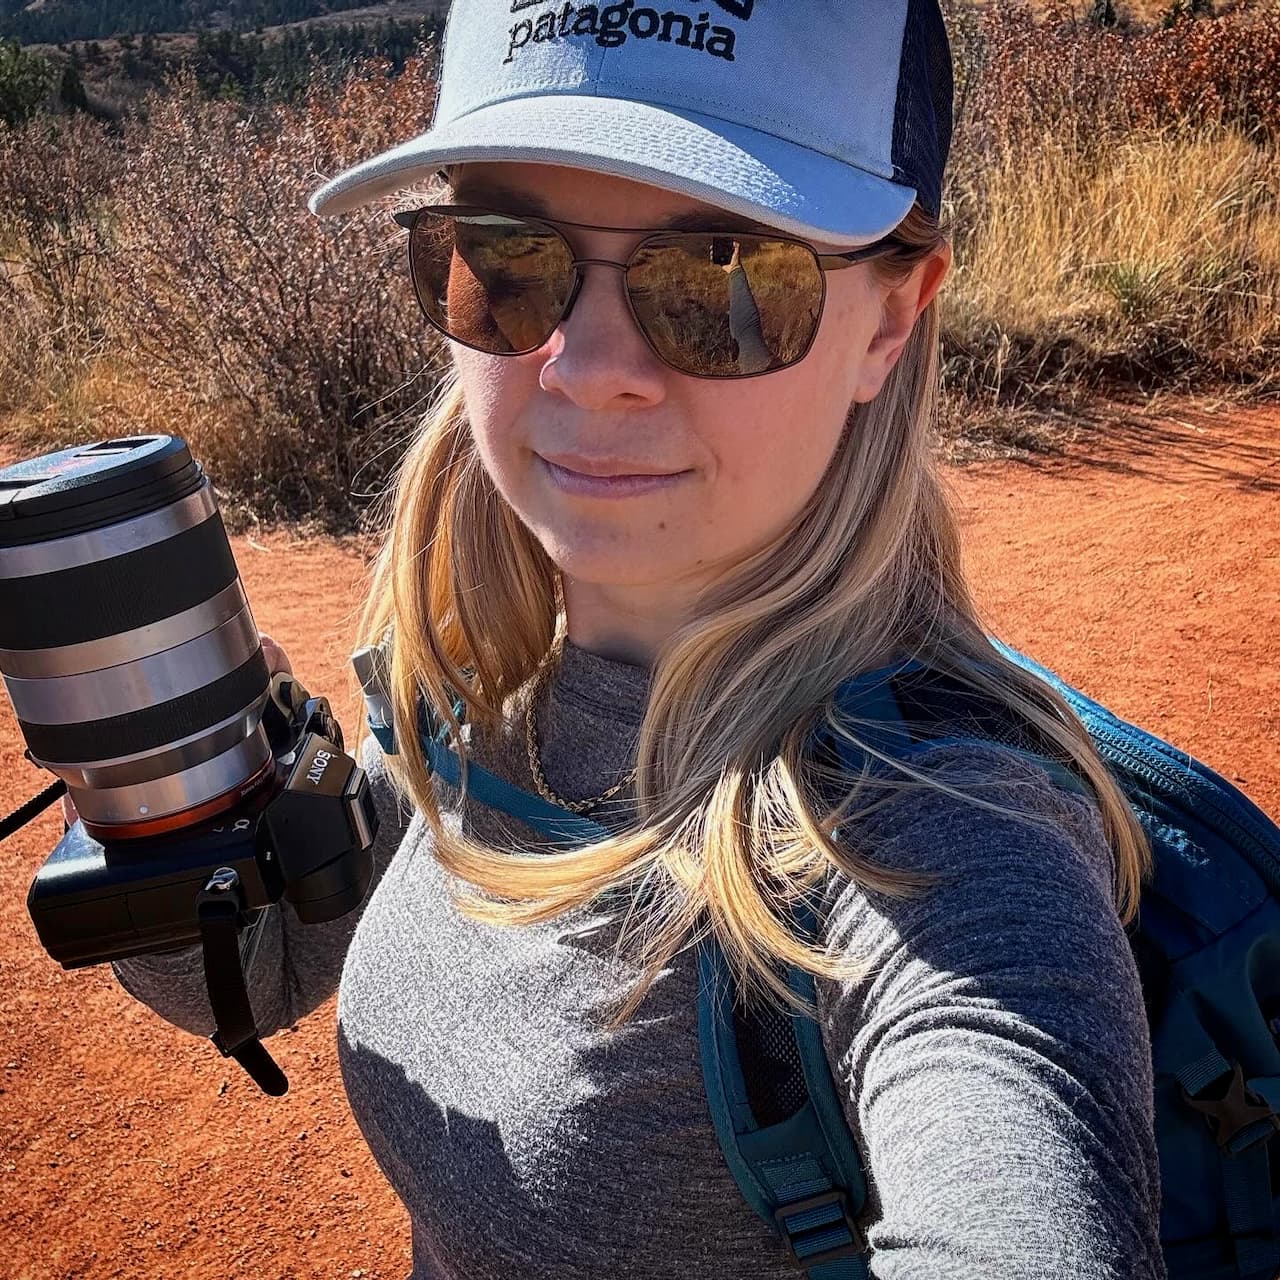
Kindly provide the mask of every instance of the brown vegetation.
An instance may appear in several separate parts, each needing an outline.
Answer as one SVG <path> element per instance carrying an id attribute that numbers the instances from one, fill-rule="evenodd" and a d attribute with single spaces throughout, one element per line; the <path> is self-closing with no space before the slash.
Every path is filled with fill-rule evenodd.
<path id="1" fill-rule="evenodd" d="M 370 154 L 425 128 L 434 92 L 415 62 L 395 81 L 375 62 L 337 94 L 319 85 L 301 108 L 276 107 L 246 117 L 231 103 L 202 99 L 187 75 L 176 77 L 171 94 L 151 100 L 148 124 L 113 140 L 85 118 L 32 122 L 0 140 L 0 252 L 9 260 L 4 289 L 10 341 L 0 352 L 0 413 L 8 413 L 6 434 L 33 445 L 147 431 L 184 433 L 232 504 L 270 518 L 304 514 L 327 523 L 348 521 L 352 487 L 378 482 L 378 441 L 425 393 L 441 351 L 427 340 L 399 259 L 404 248 L 390 219 L 317 220 L 304 206 L 309 191 L 355 156 Z"/>
<path id="2" fill-rule="evenodd" d="M 394 78 L 378 60 L 363 63 L 340 90 L 317 83 L 304 103 L 244 109 L 201 98 L 189 76 L 180 76 L 116 137 L 86 118 L 39 119 L 0 137 L 0 430 L 27 452 L 125 432 L 171 431 L 183 434 L 214 477 L 232 520 L 306 518 L 344 527 L 383 480 L 436 381 L 446 355 L 417 312 L 402 259 L 404 240 L 383 206 L 318 221 L 304 207 L 308 193 L 344 166 L 424 130 L 430 120 L 432 49 Z M 955 267 L 942 295 L 946 392 L 940 427 L 957 454 L 1051 447 L 1062 416 L 1096 395 L 1192 388 L 1235 399 L 1275 394 L 1280 360 L 1280 11 L 1256 8 L 1126 35 L 1070 21 L 1036 22 L 1028 8 L 1002 5 L 984 13 L 956 2 L 947 7 L 956 66 L 957 120 L 946 197 L 956 225 Z"/>

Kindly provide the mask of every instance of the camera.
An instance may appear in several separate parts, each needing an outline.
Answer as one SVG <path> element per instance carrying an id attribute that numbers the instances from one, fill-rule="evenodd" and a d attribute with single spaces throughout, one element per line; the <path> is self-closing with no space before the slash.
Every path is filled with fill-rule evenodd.
<path id="1" fill-rule="evenodd" d="M 342 733 L 327 702 L 284 673 L 270 674 L 209 481 L 178 436 L 140 435 L 64 449 L 0 469 L 0 670 L 26 744 L 26 757 L 62 780 L 0 825 L 1 838 L 67 791 L 80 814 L 31 881 L 26 905 L 48 955 L 69 969 L 200 944 L 220 1052 L 238 1059 L 267 1093 L 283 1093 L 288 1084 L 257 1038 L 244 983 L 265 913 L 284 898 L 305 924 L 334 920 L 362 903 L 372 877 L 372 844 L 379 824 L 365 774 L 344 750 Z"/>
<path id="2" fill-rule="evenodd" d="M 712 239 L 710 247 L 710 259 L 712 264 L 721 267 L 728 266 L 732 261 L 736 241 L 731 237 L 720 236 Z"/>

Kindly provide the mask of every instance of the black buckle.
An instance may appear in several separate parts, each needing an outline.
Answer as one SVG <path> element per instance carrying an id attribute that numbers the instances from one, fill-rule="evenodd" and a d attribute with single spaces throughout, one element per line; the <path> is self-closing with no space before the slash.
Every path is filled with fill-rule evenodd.
<path id="1" fill-rule="evenodd" d="M 839 1188 L 804 1199 L 782 1205 L 774 1212 L 774 1220 L 793 1262 L 803 1270 L 843 1258 L 860 1256 L 868 1250 L 866 1240 L 849 1212 L 846 1193 Z M 797 1253 L 793 1236 L 785 1219 L 832 1204 L 839 1206 L 843 1222 L 851 1237 L 849 1244 L 842 1244 L 800 1257 Z M 826 1231 L 838 1224 L 831 1222 L 805 1229 L 805 1231 Z"/>
<path id="2" fill-rule="evenodd" d="M 1260 1133 L 1258 1137 L 1238 1150 L 1246 1150 L 1258 1141 L 1269 1140 L 1280 1127 L 1280 1119 L 1269 1104 L 1245 1084 L 1241 1064 L 1237 1062 L 1232 1065 L 1232 1074 L 1221 1097 L 1206 1099 L 1182 1089 L 1183 1096 L 1188 1105 L 1205 1114 L 1206 1121 L 1213 1128 L 1215 1140 L 1220 1149 L 1227 1150 L 1229 1154 L 1240 1154 L 1230 1150 L 1230 1144 L 1238 1134 L 1260 1121 L 1269 1121 L 1272 1129 Z"/>

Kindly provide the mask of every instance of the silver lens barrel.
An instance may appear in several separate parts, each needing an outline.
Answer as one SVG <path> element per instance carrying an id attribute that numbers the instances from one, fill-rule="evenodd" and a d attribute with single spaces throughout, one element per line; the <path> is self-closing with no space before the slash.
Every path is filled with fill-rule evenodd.
<path id="1" fill-rule="evenodd" d="M 261 721 L 270 680 L 252 615 L 208 481 L 175 436 L 143 436 L 66 450 L 0 470 L 0 670 L 32 759 L 62 777 L 81 816 L 96 835 L 123 838 L 171 829 L 232 806 L 270 774 L 273 757 Z"/>

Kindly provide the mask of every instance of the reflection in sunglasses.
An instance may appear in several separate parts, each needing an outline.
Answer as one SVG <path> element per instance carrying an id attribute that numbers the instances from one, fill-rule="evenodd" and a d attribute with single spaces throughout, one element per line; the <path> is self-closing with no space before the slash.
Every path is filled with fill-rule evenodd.
<path id="1" fill-rule="evenodd" d="M 730 331 L 737 348 L 737 365 L 740 372 L 747 373 L 760 372 L 770 367 L 774 361 L 774 356 L 764 339 L 760 314 L 745 271 L 739 261 L 739 246 L 735 244 L 731 262 L 727 269 L 730 291 L 729 321 Z"/>
<path id="2" fill-rule="evenodd" d="M 625 281 L 637 321 L 660 358 L 680 371 L 703 376 L 748 375 L 792 364 L 808 349 L 820 311 L 823 289 L 822 271 L 812 253 L 800 244 L 751 235 L 673 232 L 654 236 L 632 254 Z M 572 249 L 559 233 L 503 218 L 441 218 L 420 221 L 410 253 L 420 298 L 450 336 L 496 355 L 533 351 L 552 335 L 576 280 Z"/>
<path id="3" fill-rule="evenodd" d="M 549 337 L 561 294 L 556 287 L 556 273 L 569 265 L 566 256 L 549 251 L 548 236 L 474 230 L 470 227 L 467 234 L 456 234 L 448 279 L 448 319 L 455 332 L 498 353 L 513 353 L 534 349 Z"/>

